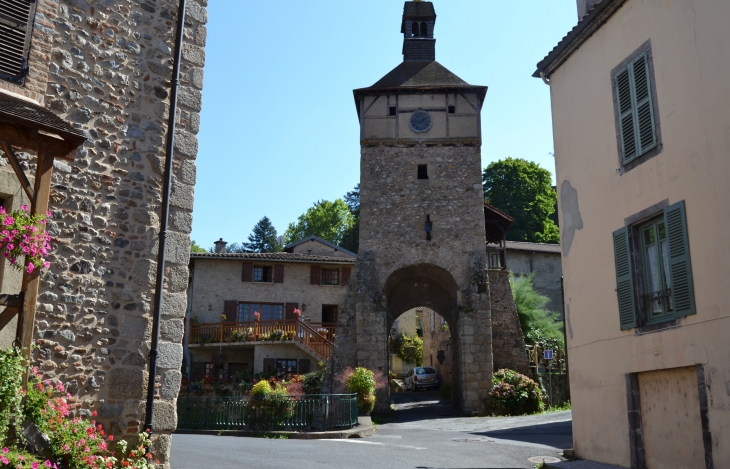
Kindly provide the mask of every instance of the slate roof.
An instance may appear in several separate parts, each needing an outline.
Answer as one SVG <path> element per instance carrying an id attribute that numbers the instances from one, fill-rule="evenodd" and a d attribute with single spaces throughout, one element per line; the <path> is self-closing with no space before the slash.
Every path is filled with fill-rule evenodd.
<path id="1" fill-rule="evenodd" d="M 435 10 L 432 2 L 423 2 L 407 1 L 404 5 L 404 17 L 425 17 L 436 16 Z"/>
<path id="2" fill-rule="evenodd" d="M 286 246 L 282 249 L 286 252 L 290 252 L 290 250 L 299 245 L 303 243 L 315 240 L 321 243 L 339 251 L 349 255 L 353 257 L 357 257 L 357 254 L 343 248 L 333 243 L 327 241 L 322 238 L 315 235 L 313 235 L 293 243 L 291 243 Z"/>
<path id="3" fill-rule="evenodd" d="M 539 78 L 542 71 L 547 78 L 563 63 L 598 29 L 624 4 L 626 0 L 601 0 L 583 17 L 571 31 L 567 33 L 557 45 L 548 53 L 544 59 L 537 64 L 537 70 L 533 73 L 533 77 Z"/>
<path id="4" fill-rule="evenodd" d="M 377 82 L 367 89 L 376 89 L 406 87 L 469 87 L 470 85 L 436 61 L 428 62 L 404 61 L 387 74 Z"/>
<path id="5" fill-rule="evenodd" d="M 507 240 L 506 243 L 506 249 L 511 250 L 529 251 L 549 253 L 554 253 L 561 254 L 561 244 L 551 244 L 539 243 L 525 242 L 511 241 Z"/>
<path id="6" fill-rule="evenodd" d="M 52 133 L 57 134 L 65 139 L 80 141 L 86 140 L 90 136 L 85 131 L 75 128 L 69 123 L 58 116 L 49 110 L 32 101 L 6 93 L 0 91 L 0 117 L 11 120 L 20 124 L 35 127 Z"/>
<path id="7" fill-rule="evenodd" d="M 278 253 L 191 253 L 190 259 L 215 259 L 238 260 L 252 260 L 282 262 L 307 263 L 324 263 L 355 264 L 356 258 L 349 258 L 290 253 L 284 252 Z"/>

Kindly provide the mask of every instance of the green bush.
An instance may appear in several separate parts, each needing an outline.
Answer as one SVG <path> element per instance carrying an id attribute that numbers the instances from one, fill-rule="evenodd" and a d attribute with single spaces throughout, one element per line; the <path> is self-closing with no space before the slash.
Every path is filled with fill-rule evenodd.
<path id="1" fill-rule="evenodd" d="M 541 412 L 545 409 L 545 397 L 541 388 L 538 383 L 527 377 L 512 370 L 507 369 L 503 369 L 496 372 L 493 376 L 493 387 L 489 394 L 487 405 L 488 409 L 492 412 L 503 415 L 520 415 Z"/>
<path id="2" fill-rule="evenodd" d="M 322 363 L 318 370 L 304 375 L 303 382 L 303 390 L 305 394 L 321 394 L 321 391 L 325 376 L 326 371 L 326 367 Z"/>
<path id="3" fill-rule="evenodd" d="M 529 334 L 537 332 L 541 337 L 555 339 L 562 349 L 564 338 L 561 328 L 562 323 L 554 320 L 555 314 L 544 308 L 550 298 L 540 294 L 535 290 L 533 282 L 534 277 L 534 273 L 517 279 L 510 273 L 509 280 L 521 327 L 524 335 L 527 339 Z"/>
<path id="4" fill-rule="evenodd" d="M 9 349 L 6 351 L 0 351 L 0 442 L 6 441 L 11 424 L 17 435 L 19 432 L 19 426 L 22 420 L 21 416 L 23 408 L 22 401 L 23 395 L 21 391 L 22 383 L 22 377 L 25 370 L 22 358 L 18 349 Z"/>
<path id="5" fill-rule="evenodd" d="M 389 349 L 405 362 L 417 366 L 423 366 L 423 339 L 417 336 L 411 337 L 401 333 L 397 333 L 391 340 Z"/>
<path id="6" fill-rule="evenodd" d="M 367 415 L 374 409 L 376 399 L 375 394 L 376 383 L 374 373 L 366 368 L 358 367 L 348 377 L 346 383 L 349 392 L 357 394 L 358 409 L 360 414 Z"/>
<path id="7" fill-rule="evenodd" d="M 262 380 L 252 386 L 251 395 L 251 401 L 262 401 L 268 397 L 273 391 L 273 390 L 268 380 Z"/>

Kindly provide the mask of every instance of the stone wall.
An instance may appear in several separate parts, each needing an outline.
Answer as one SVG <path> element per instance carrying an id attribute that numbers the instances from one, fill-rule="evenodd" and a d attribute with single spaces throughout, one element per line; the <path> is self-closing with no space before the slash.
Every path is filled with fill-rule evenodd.
<path id="1" fill-rule="evenodd" d="M 31 41 L 30 70 L 23 87 L 2 85 L 6 88 L 39 100 L 61 117 L 90 132 L 91 137 L 77 152 L 73 162 L 57 162 L 54 169 L 48 229 L 53 239 L 52 267 L 42 274 L 35 331 L 38 347 L 33 353 L 33 361 L 49 379 L 62 381 L 72 395 L 77 414 L 89 416 L 94 410 L 110 434 L 133 435 L 142 430 L 153 303 L 165 139 L 178 1 L 146 0 L 135 2 L 120 0 L 39 0 Z M 157 436 L 155 457 L 166 467 L 171 433 L 176 427 L 175 401 L 179 388 L 192 210 L 202 93 L 207 0 L 188 0 L 176 137 L 174 169 L 162 331 L 158 365 L 159 397 L 155 404 L 154 427 Z M 33 157 L 27 161 L 30 175 L 34 171 Z"/>
<path id="2" fill-rule="evenodd" d="M 246 262 L 258 265 L 258 261 L 237 259 L 206 259 L 194 258 L 194 263 L 191 299 L 191 315 L 197 316 L 200 322 L 219 322 L 226 300 L 236 300 L 242 302 L 287 303 L 297 303 L 300 308 L 306 303 L 302 318 L 310 318 L 312 322 L 322 322 L 322 305 L 338 305 L 338 312 L 342 309 L 347 292 L 347 285 L 312 285 L 310 281 L 310 269 L 313 264 L 328 268 L 354 267 L 351 263 L 326 265 L 314 263 L 284 263 L 284 283 L 242 282 L 242 264 Z M 274 265 L 270 262 L 262 261 L 260 265 Z"/>
<path id="3" fill-rule="evenodd" d="M 562 271 L 561 256 L 559 252 L 555 253 L 549 253 L 523 250 L 507 249 L 507 269 L 515 275 L 518 276 L 534 273 L 533 284 L 537 292 L 548 297 L 549 301 L 545 307 L 551 311 L 557 313 L 556 318 L 562 318 L 562 306 L 560 280 L 562 276 Z"/>
<path id="4" fill-rule="evenodd" d="M 526 350 L 524 337 L 509 283 L 508 272 L 503 270 L 489 270 L 491 308 L 492 312 L 492 332 L 494 365 L 495 369 L 509 368 L 523 374 L 528 375 L 531 371 L 529 365 L 529 361 Z"/>

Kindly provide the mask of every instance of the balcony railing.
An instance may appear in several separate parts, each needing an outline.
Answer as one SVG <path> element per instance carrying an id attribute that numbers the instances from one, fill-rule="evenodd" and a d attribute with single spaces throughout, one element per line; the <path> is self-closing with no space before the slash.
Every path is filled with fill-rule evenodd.
<path id="1" fill-rule="evenodd" d="M 191 321 L 189 343 L 193 344 L 222 343 L 275 342 L 297 341 L 305 345 L 324 358 L 329 358 L 336 332 L 336 324 L 330 323 L 315 323 L 308 320 L 293 319 L 289 320 L 278 320 L 243 322 L 195 323 Z"/>

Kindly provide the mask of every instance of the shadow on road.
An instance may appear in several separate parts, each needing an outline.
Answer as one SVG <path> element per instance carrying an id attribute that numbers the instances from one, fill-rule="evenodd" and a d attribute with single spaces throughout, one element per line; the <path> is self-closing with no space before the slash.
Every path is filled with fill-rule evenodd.
<path id="1" fill-rule="evenodd" d="M 535 425 L 502 430 L 474 433 L 471 434 L 485 436 L 503 440 L 517 441 L 550 446 L 562 449 L 572 448 L 573 443 L 572 438 L 572 421 L 565 421 L 563 422 L 558 422 Z"/>
<path id="2" fill-rule="evenodd" d="M 396 422 L 401 423 L 424 420 L 441 419 L 459 417 L 459 413 L 452 407 L 450 401 L 442 399 L 440 395 L 437 391 L 427 391 L 425 392 L 411 392 L 391 393 L 390 396 L 393 410 L 390 417 Z"/>

